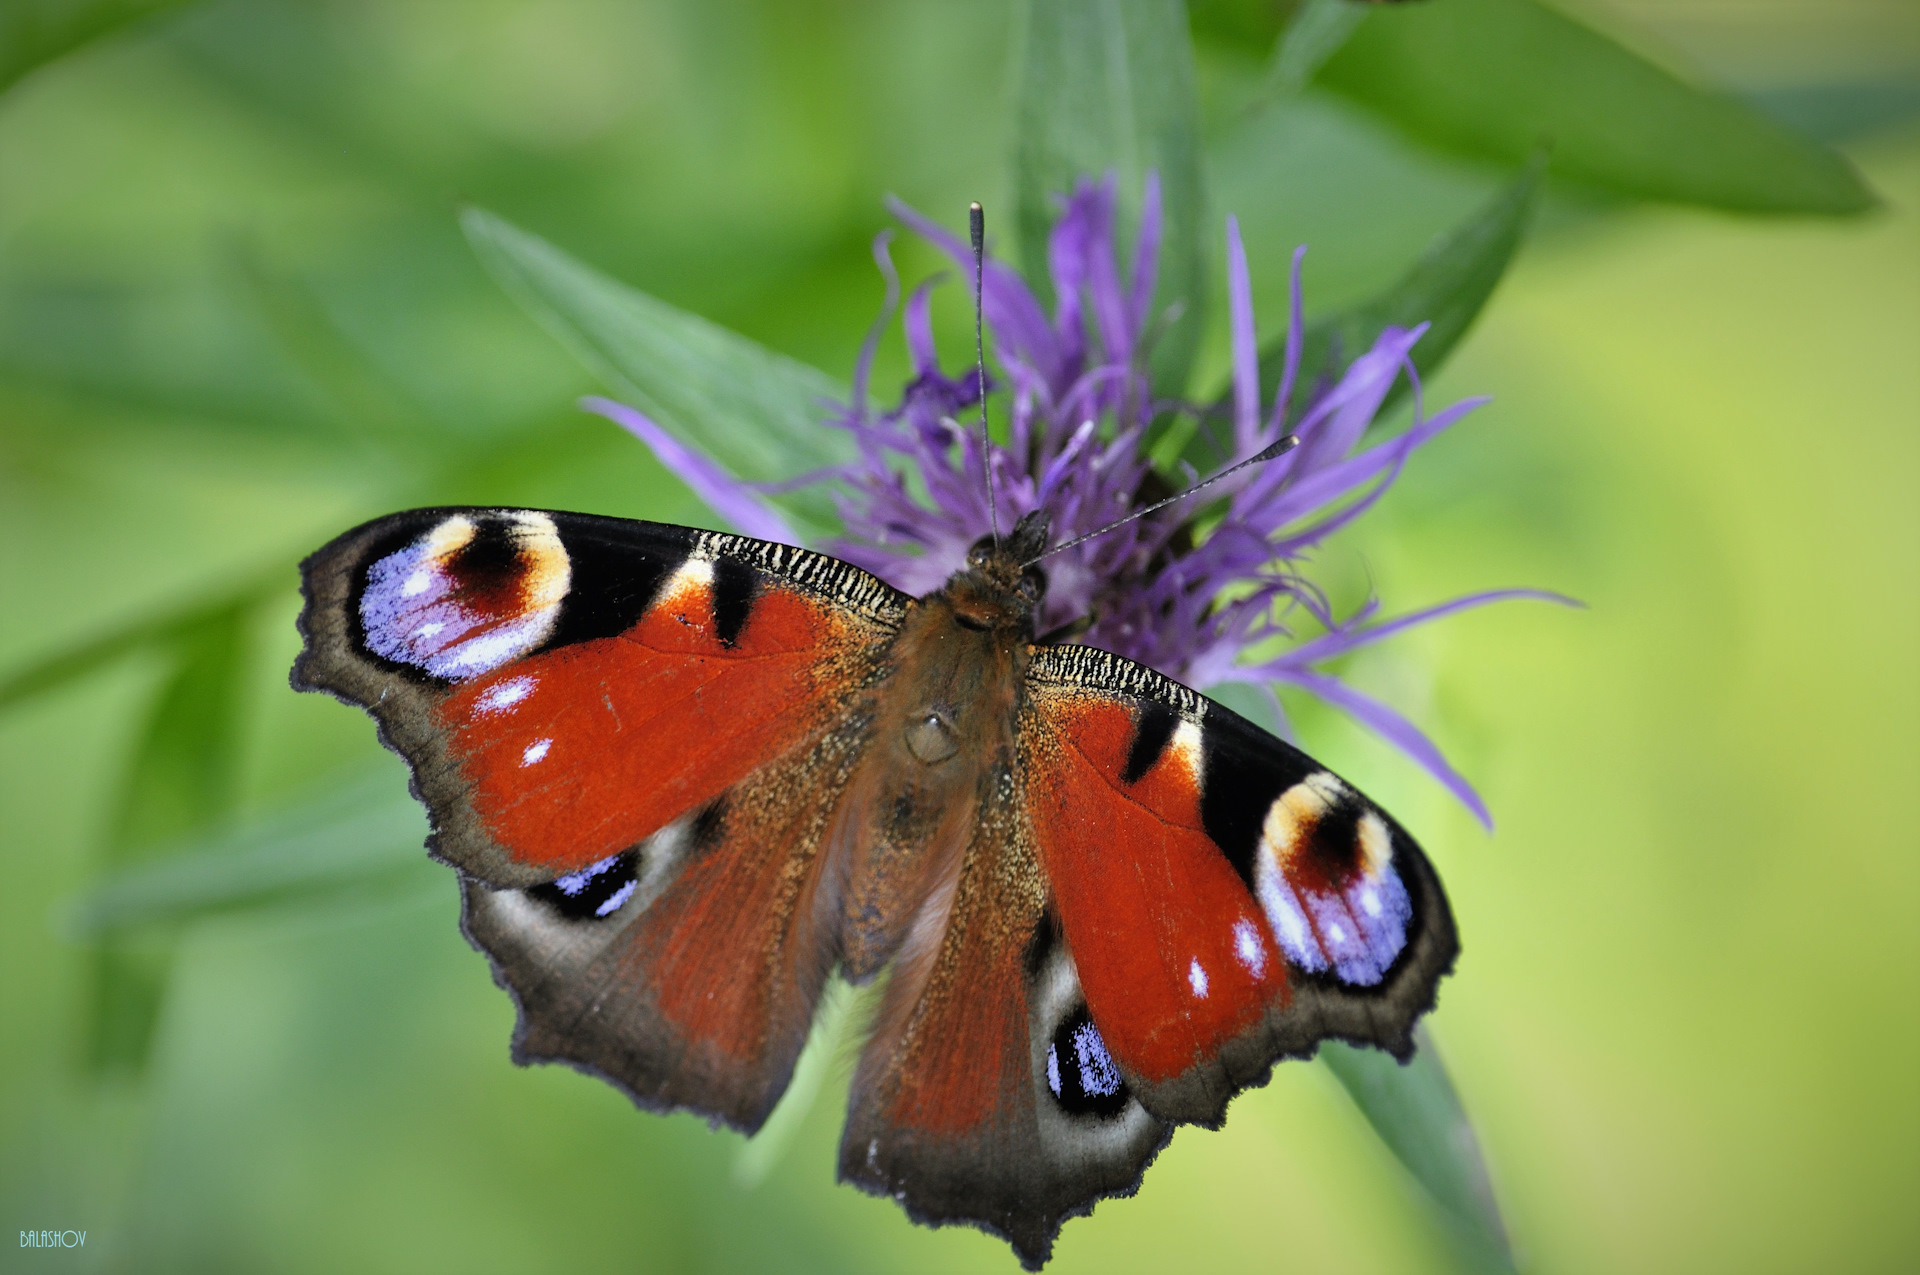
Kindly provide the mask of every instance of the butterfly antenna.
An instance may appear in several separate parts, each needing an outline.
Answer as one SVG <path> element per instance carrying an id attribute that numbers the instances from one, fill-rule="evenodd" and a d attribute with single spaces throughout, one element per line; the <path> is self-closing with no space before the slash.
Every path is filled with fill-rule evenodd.
<path id="1" fill-rule="evenodd" d="M 988 427 L 987 380 L 984 357 L 983 322 L 984 244 L 984 212 L 980 203 L 972 202 L 969 209 L 969 227 L 975 266 L 976 338 L 978 389 L 980 401 L 980 442 L 993 542 L 996 546 L 1000 543 L 995 492 L 993 455 Z"/>
<path id="2" fill-rule="evenodd" d="M 1298 436 L 1288 434 L 1253 456 L 1231 465 L 1210 477 L 1151 505 L 1137 510 L 1096 530 L 1054 547 L 1022 564 L 1024 568 L 1048 557 L 1087 542 L 1186 498 L 1242 469 L 1278 458 L 1299 444 Z"/>

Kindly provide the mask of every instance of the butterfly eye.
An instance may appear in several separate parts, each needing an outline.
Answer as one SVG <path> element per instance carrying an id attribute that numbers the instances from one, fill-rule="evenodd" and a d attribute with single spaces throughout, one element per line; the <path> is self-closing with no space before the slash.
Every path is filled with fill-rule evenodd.
<path id="1" fill-rule="evenodd" d="M 991 544 L 988 538 L 983 538 L 973 544 L 968 553 L 968 564 L 975 568 L 985 567 L 991 555 Z"/>
<path id="2" fill-rule="evenodd" d="M 1018 585 L 1019 592 L 1030 603 L 1038 602 L 1046 592 L 1047 582 L 1044 574 L 1036 570 L 1030 569 L 1023 573 Z"/>

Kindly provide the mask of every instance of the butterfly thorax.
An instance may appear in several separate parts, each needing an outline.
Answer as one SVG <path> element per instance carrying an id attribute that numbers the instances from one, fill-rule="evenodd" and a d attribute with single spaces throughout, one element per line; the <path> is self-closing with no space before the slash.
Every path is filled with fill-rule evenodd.
<path id="1" fill-rule="evenodd" d="M 1015 722 L 1045 578 L 1025 563 L 1045 544 L 1046 516 L 1031 513 L 1002 541 L 983 540 L 944 588 L 914 602 L 893 645 L 891 674 L 874 695 L 873 747 L 851 783 L 840 826 L 843 868 L 840 889 L 843 968 L 854 979 L 873 974 L 899 951 L 914 929 L 939 934 L 980 804 L 1013 762 Z"/>
<path id="2" fill-rule="evenodd" d="M 1008 631 L 1026 643 L 1032 641 L 1035 615 L 1046 590 L 1046 576 L 1031 563 L 1044 549 L 1050 534 L 1049 517 L 1041 510 L 1023 516 L 1006 538 L 984 537 L 970 548 L 967 567 L 955 573 L 938 593 L 922 601 L 944 598 L 952 607 L 957 621 L 972 628 Z"/>

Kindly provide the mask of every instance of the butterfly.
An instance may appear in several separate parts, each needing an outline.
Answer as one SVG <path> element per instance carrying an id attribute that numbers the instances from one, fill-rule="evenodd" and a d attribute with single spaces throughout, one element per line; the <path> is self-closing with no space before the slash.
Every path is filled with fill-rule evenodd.
<path id="1" fill-rule="evenodd" d="M 1266 1080 L 1274 1063 L 1335 1037 L 1410 1055 L 1412 1027 L 1457 955 L 1456 931 L 1434 868 L 1391 816 L 1302 752 L 1161 673 L 1083 644 L 1035 642 L 1047 516 L 1028 513 L 1004 539 L 983 539 L 943 588 L 917 599 L 840 560 L 782 544 L 652 522 L 523 509 L 439 508 L 399 512 L 347 532 L 306 560 L 295 685 L 367 708 L 431 817 L 430 854 L 459 870 L 465 932 L 517 1003 L 516 1062 L 560 1061 L 606 1078 L 647 1110 L 687 1109 L 751 1134 L 765 1122 L 789 1081 L 830 975 L 885 982 L 854 1077 L 839 1161 L 840 1179 L 900 1202 L 917 1222 L 972 1224 L 1005 1238 L 1031 1270 L 1046 1262 L 1061 1225 L 1105 1197 L 1130 1194 L 1179 1123 L 1218 1127 L 1235 1092 Z"/>

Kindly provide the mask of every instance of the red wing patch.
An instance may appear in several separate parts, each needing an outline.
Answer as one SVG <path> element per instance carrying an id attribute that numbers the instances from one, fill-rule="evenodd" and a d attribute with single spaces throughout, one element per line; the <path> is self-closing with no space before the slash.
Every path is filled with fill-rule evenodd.
<path id="1" fill-rule="evenodd" d="M 814 898 L 833 814 L 863 739 L 864 726 L 851 723 L 746 778 L 695 815 L 590 868 L 526 890 L 492 890 L 470 881 L 466 888 L 466 932 L 487 952 L 521 1008 L 515 1056 L 524 1061 L 559 1060 L 592 1068 L 651 1108 L 690 1108 L 750 1132 L 761 1125 L 788 1081 L 833 958 L 832 932 L 821 924 Z"/>
<path id="2" fill-rule="evenodd" d="M 917 1221 L 968 1221 L 1009 1239 L 1029 1270 L 1044 1264 L 1062 1222 L 1105 1195 L 1130 1193 L 1172 1130 L 1137 1103 L 1120 1079 L 1088 1017 L 1071 961 L 1045 918 L 1042 881 L 1014 797 L 1016 788 L 1003 762 L 985 786 L 971 843 L 948 890 L 928 903 L 926 918 L 896 962 L 876 1024 L 854 1079 L 840 1159 L 841 1179 L 900 1202 Z"/>
<path id="3" fill-rule="evenodd" d="M 534 655 L 458 687 L 436 710 L 471 789 L 473 806 L 495 840 L 519 861 L 557 872 L 576 870 L 640 841 L 680 815 L 709 802 L 766 762 L 821 732 L 857 681 L 857 671 L 843 667 L 834 654 L 851 646 L 851 635 L 826 604 L 777 584 L 761 591 L 734 642 L 722 642 L 714 619 L 712 563 L 694 559 L 680 569 L 636 625 L 625 633 Z"/>
<path id="4" fill-rule="evenodd" d="M 881 667 L 908 600 L 864 572 L 805 550 L 681 527 L 533 510 L 429 509 L 392 515 L 345 534 L 303 563 L 305 649 L 294 667 L 295 688 L 327 691 L 366 708 L 380 720 L 384 740 L 405 758 L 432 817 L 434 854 L 493 885 L 523 887 L 584 869 L 629 848 L 840 722 Z"/>
<path id="5" fill-rule="evenodd" d="M 1022 734 L 1028 751 L 1027 810 L 1091 1012 L 1115 1058 L 1131 1073 L 1151 1083 L 1170 1081 L 1217 1053 L 1225 1042 L 1245 1032 L 1287 988 L 1285 967 L 1250 892 L 1204 829 L 1200 809 L 1201 757 L 1198 726 L 1182 719 L 1153 762 L 1129 782 L 1128 763 L 1138 733 L 1135 713 L 1122 703 L 1096 695 L 1065 692 L 1041 699 Z"/>
<path id="6" fill-rule="evenodd" d="M 1021 726 L 1027 817 L 1094 1024 L 1146 1110 L 1163 1119 L 1217 1124 L 1234 1092 L 1260 1080 L 1281 1056 L 1309 1054 L 1329 1036 L 1371 1042 L 1404 1057 L 1412 1050 L 1411 1030 L 1458 951 L 1451 917 L 1431 864 L 1388 815 L 1305 755 L 1203 697 L 1139 665 L 1089 647 L 1036 648 L 1030 665 Z"/>

